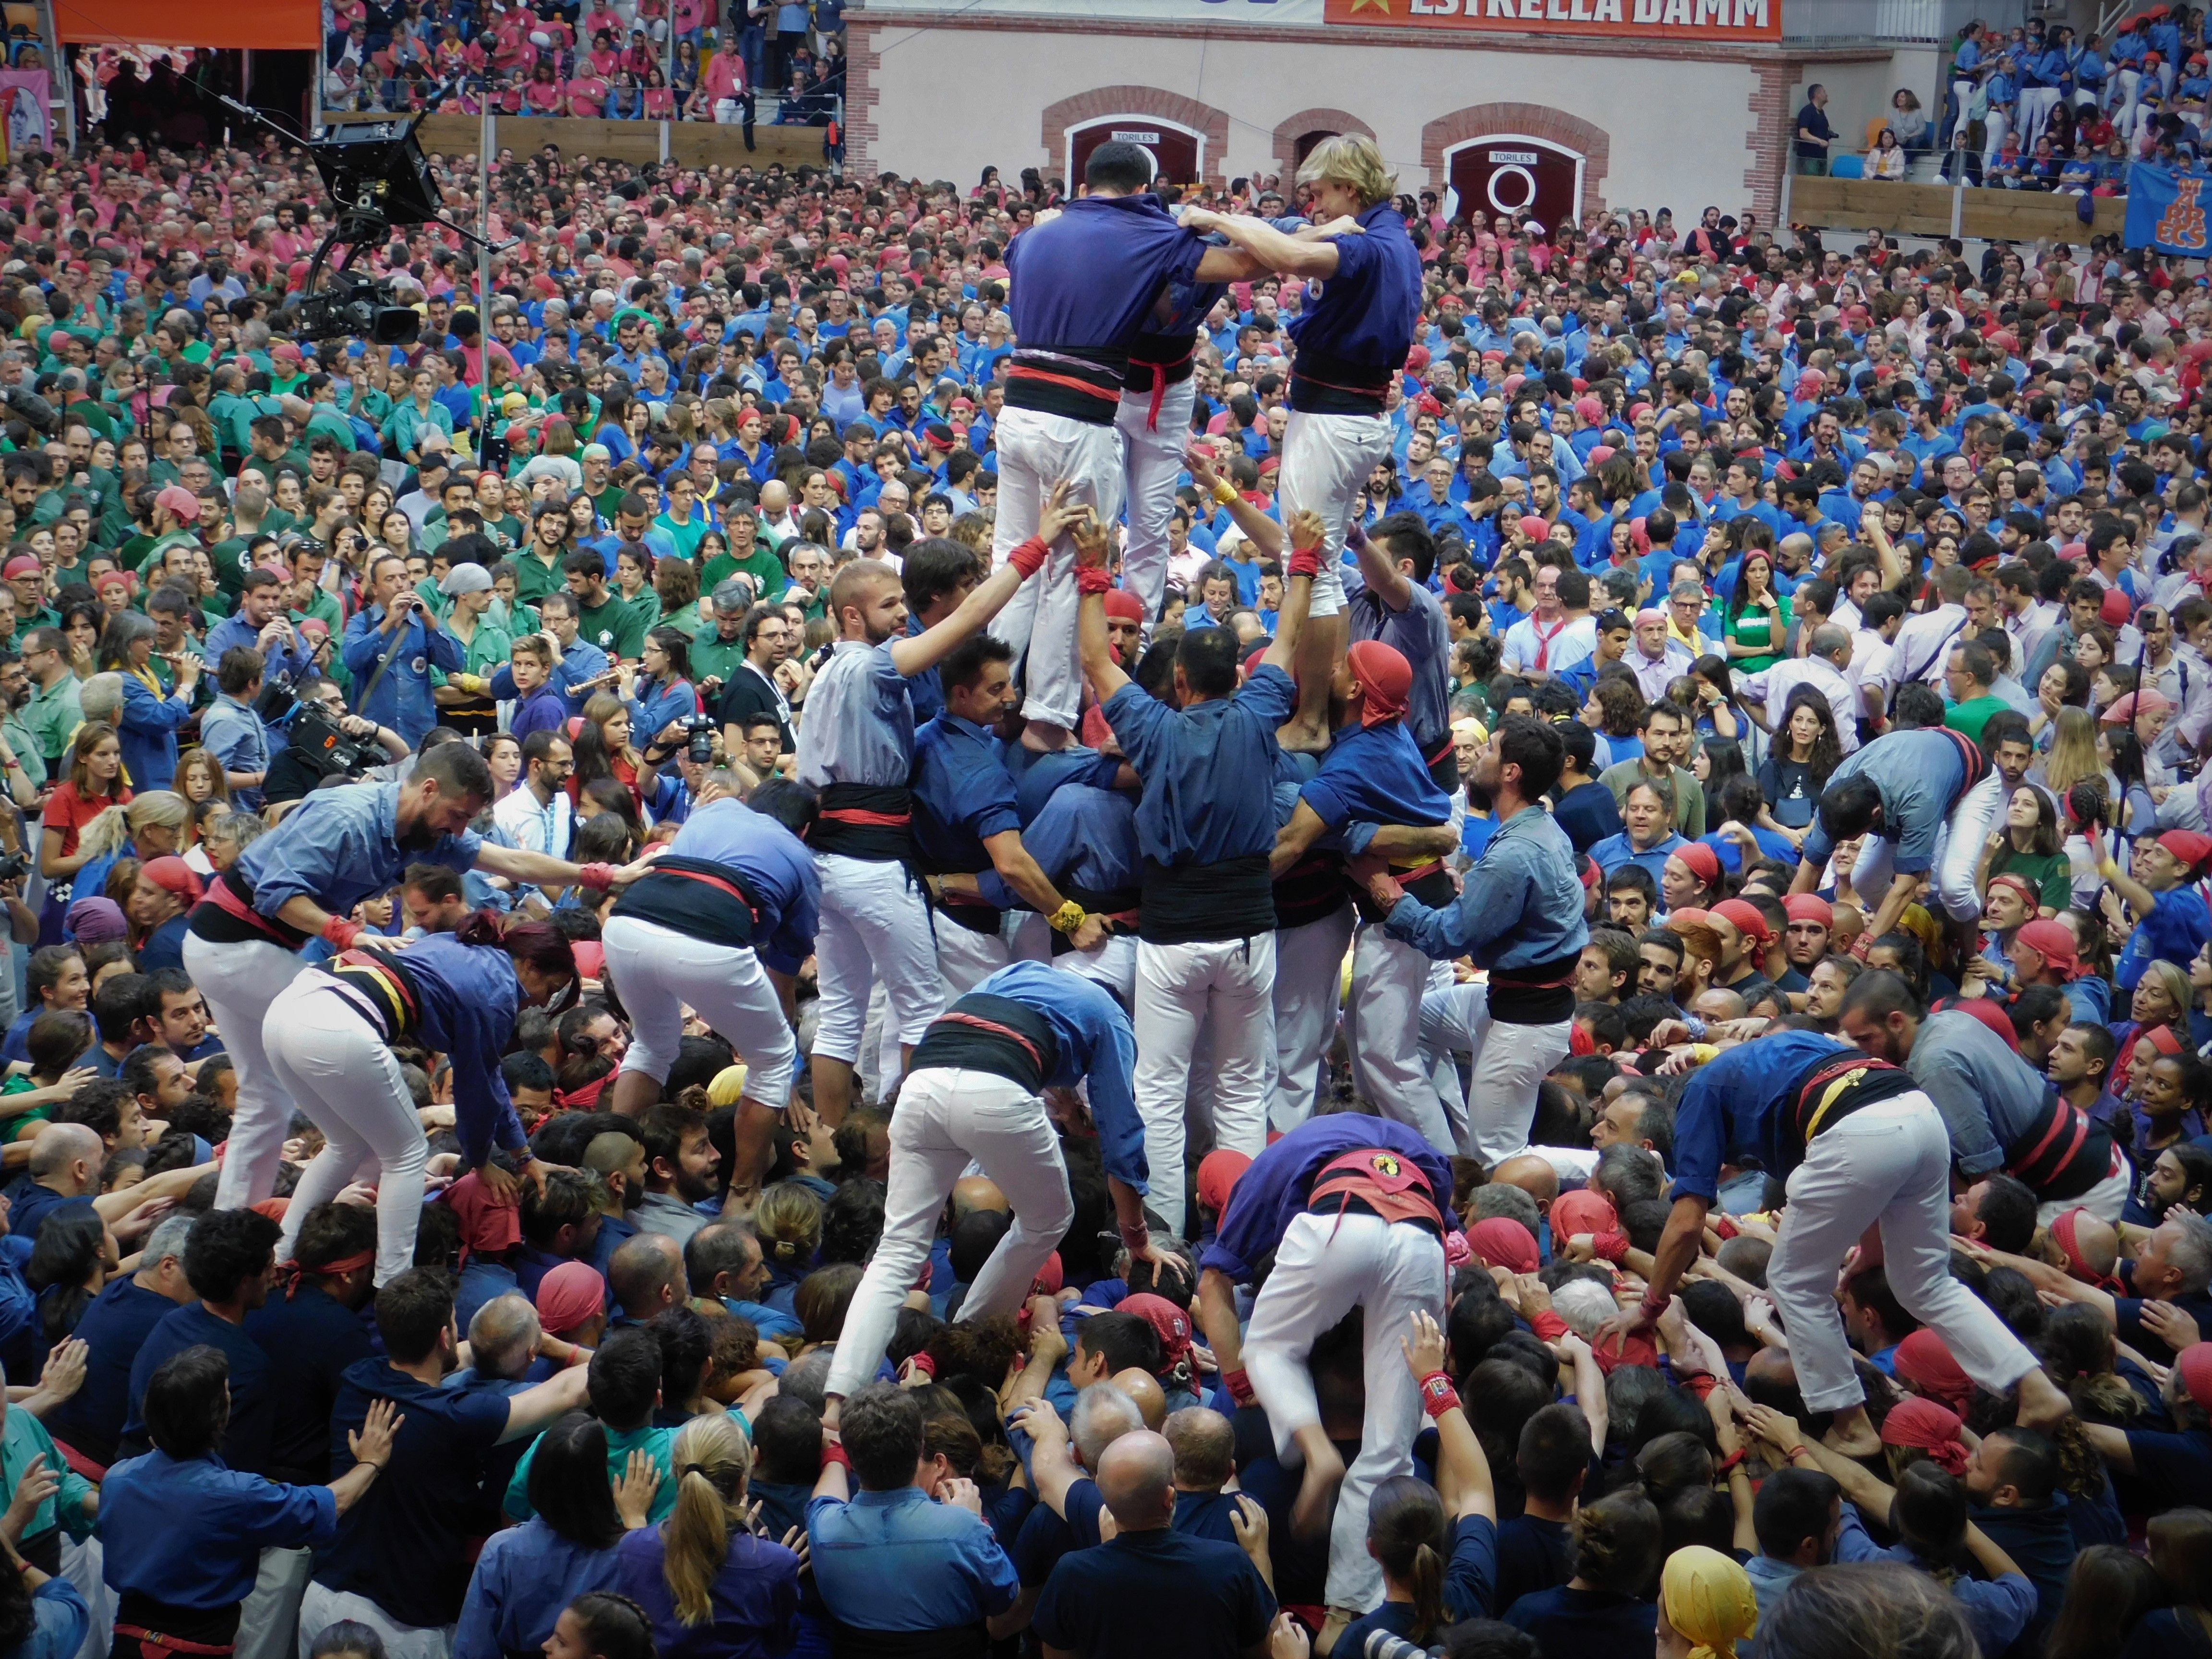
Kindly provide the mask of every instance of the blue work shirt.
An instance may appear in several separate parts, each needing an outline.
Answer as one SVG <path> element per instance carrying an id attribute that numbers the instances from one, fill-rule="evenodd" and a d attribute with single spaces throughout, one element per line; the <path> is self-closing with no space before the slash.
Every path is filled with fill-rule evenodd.
<path id="1" fill-rule="evenodd" d="M 815 1579 L 826 1605 L 841 1623 L 860 1629 L 911 1632 L 967 1628 L 1011 1608 L 1021 1589 L 1014 1568 L 988 1524 L 963 1507 L 933 1501 L 917 1487 L 908 1486 L 885 1492 L 860 1491 L 848 1501 L 817 1495 L 807 1504 L 806 1520 Z"/>
<path id="2" fill-rule="evenodd" d="M 521 1525 L 495 1532 L 486 1540 L 476 1563 L 453 1643 L 452 1659 L 502 1659 L 506 1653 L 538 1650 L 550 1634 L 560 1613 L 580 1595 L 616 1589 L 618 1572 L 616 1546 L 591 1550 L 556 1533 L 539 1516 Z"/>
<path id="3" fill-rule="evenodd" d="M 202 648 L 210 668 L 219 669 L 223 653 L 233 647 L 249 647 L 263 653 L 264 678 L 272 680 L 285 675 L 298 682 L 313 672 L 312 654 L 281 640 L 265 649 L 260 643 L 261 632 L 241 611 L 216 624 L 209 630 Z"/>
<path id="4" fill-rule="evenodd" d="M 1176 709 L 1128 682 L 1109 698 L 1103 709 L 1125 754 L 1145 782 L 1136 820 L 1144 855 L 1165 866 L 1210 864 L 1272 852 L 1275 838 L 1272 793 L 1277 731 L 1296 707 L 1296 690 L 1289 675 L 1273 664 L 1262 663 L 1237 694 Z"/>
<path id="5" fill-rule="evenodd" d="M 1142 879 L 1142 864 L 1136 827 L 1137 799 L 1127 792 L 1072 783 L 1057 790 L 1024 832 L 1024 848 L 1056 887 L 1075 887 L 1097 895 L 1138 890 Z M 993 870 L 983 874 L 978 884 L 982 897 L 999 908 L 1011 908 L 1022 902 Z"/>
<path id="6" fill-rule="evenodd" d="M 1942 729 L 1918 728 L 1886 733 L 1848 756 L 1828 778 L 1828 789 L 1863 773 L 1875 781 L 1881 803 L 1881 822 L 1874 832 L 1893 842 L 1893 867 L 1900 875 L 1922 875 L 1932 867 L 1936 841 L 1966 782 L 1966 763 L 1960 742 Z M 1802 860 L 1819 866 L 1833 853 L 1833 843 L 1816 815 L 1802 847 Z"/>
<path id="7" fill-rule="evenodd" d="M 1396 1153 L 1413 1164 L 1425 1177 L 1439 1207 L 1448 1213 L 1453 1189 L 1449 1162 L 1414 1129 L 1381 1117 L 1337 1112 L 1312 1118 L 1267 1147 L 1237 1181 L 1215 1237 L 1200 1256 L 1200 1268 L 1220 1271 L 1237 1283 L 1250 1282 L 1258 1264 L 1277 1249 L 1293 1218 L 1307 1210 L 1313 1179 L 1327 1164 L 1346 1153 L 1372 1146 Z"/>
<path id="8" fill-rule="evenodd" d="M 1060 218 L 1018 234 L 1005 251 L 1014 337 L 1024 347 L 1123 348 L 1152 313 L 1164 283 L 1193 282 L 1206 249 L 1198 234 L 1180 226 L 1149 192 L 1121 197 L 1085 196 L 1065 203 Z"/>
<path id="9" fill-rule="evenodd" d="M 1677 1109 L 1674 1193 L 1705 1198 L 1710 1205 L 1717 1196 L 1720 1166 L 1741 1151 L 1754 1152 L 1771 1175 L 1784 1176 L 1799 1162 L 1792 1110 L 1800 1079 L 1817 1063 L 1859 1054 L 1850 1045 L 1817 1033 L 1783 1030 L 1723 1051 L 1693 1073 Z"/>
<path id="10" fill-rule="evenodd" d="M 734 871 L 755 908 L 755 950 L 763 961 L 783 971 L 794 973 L 812 951 L 818 925 L 820 881 L 813 855 L 805 844 L 778 821 L 727 798 L 690 812 L 670 848 L 671 854 L 714 862 Z"/>
<path id="11" fill-rule="evenodd" d="M 1451 811 L 1450 799 L 1433 781 L 1410 732 L 1402 720 L 1391 720 L 1335 734 L 1316 775 L 1303 785 L 1299 797 L 1321 819 L 1329 835 L 1326 839 L 1334 846 L 1350 823 L 1429 827 L 1448 823 Z"/>
<path id="12" fill-rule="evenodd" d="M 252 705 L 222 693 L 201 718 L 201 747 L 213 756 L 228 773 L 265 774 L 270 763 L 270 730 Z M 264 799 L 259 787 L 237 786 L 231 792 L 239 806 L 257 811 Z"/>
<path id="13" fill-rule="evenodd" d="M 992 730 L 946 711 L 923 725 L 916 734 L 911 787 L 915 844 L 923 868 L 932 872 L 976 872 L 993 867 L 993 860 L 983 844 L 987 838 L 1022 828 L 1014 781 L 1002 760 Z"/>
<path id="14" fill-rule="evenodd" d="M 381 631 L 384 607 L 373 605 L 356 613 L 346 625 L 341 655 L 356 688 L 354 711 L 398 733 L 411 748 L 418 747 L 424 734 L 439 722 L 428 672 L 433 667 L 452 675 L 466 666 L 465 647 L 447 630 L 428 622 L 419 608 L 408 617 L 395 635 Z M 361 693 L 389 650 L 391 664 L 363 700 Z"/>
<path id="15" fill-rule="evenodd" d="M 190 702 L 181 696 L 163 693 L 137 674 L 126 671 L 119 675 L 123 699 L 117 732 L 126 775 L 134 791 L 167 790 L 173 785 L 178 760 L 177 732 L 192 717 Z"/>
<path id="16" fill-rule="evenodd" d="M 268 1393 L 268 1366 L 265 1354 L 241 1327 L 229 1324 L 195 1300 L 173 1308 L 153 1328 L 136 1356 L 130 1372 L 128 1413 L 122 1434 L 121 1450 L 133 1456 L 151 1449 L 142 1413 L 146 1389 L 155 1370 L 188 1348 L 203 1344 L 218 1348 L 228 1358 L 230 1416 L 221 1451 L 223 1463 L 241 1473 L 258 1476 L 268 1467 L 274 1411 Z"/>
<path id="17" fill-rule="evenodd" d="M 1565 834 L 1541 808 L 1527 808 L 1502 823 L 1463 879 L 1462 890 L 1451 906 L 1433 909 L 1408 895 L 1400 899 L 1385 923 L 1389 935 L 1438 960 L 1468 955 L 1485 969 L 1531 968 L 1575 956 L 1589 940 L 1577 857 Z"/>
<path id="18" fill-rule="evenodd" d="M 1397 370 L 1404 363 L 1420 312 L 1422 265 L 1402 216 L 1387 199 L 1357 216 L 1364 234 L 1332 238 L 1338 254 L 1337 271 L 1321 284 L 1317 300 L 1309 285 L 1309 304 L 1286 327 L 1300 354 L 1317 353 L 1370 368 Z M 1291 386 L 1292 407 L 1297 407 L 1297 379 L 1294 371 Z"/>
<path id="19" fill-rule="evenodd" d="M 96 1533 L 103 1547 L 103 1580 L 118 1594 L 135 1594 L 171 1607 L 212 1612 L 240 1605 L 252 1590 L 263 1548 L 321 1548 L 335 1536 L 337 1519 L 334 1493 L 325 1486 L 283 1486 L 230 1468 L 215 1455 L 181 1462 L 155 1449 L 110 1468 L 102 1483 Z"/>
<path id="20" fill-rule="evenodd" d="M 995 972 L 972 988 L 971 994 L 994 996 L 1018 1003 L 1039 1015 L 1052 1030 L 1058 1064 L 1042 1079 L 1046 1086 L 1072 1087 L 1087 1080 L 1087 1093 L 1107 1171 L 1140 1194 L 1148 1191 L 1143 1126 L 1133 1099 L 1134 1037 L 1130 1018 L 1112 996 L 1091 980 L 1024 959 Z"/>
<path id="21" fill-rule="evenodd" d="M 473 867 L 482 840 L 471 830 L 400 845 L 397 827 L 398 781 L 344 786 L 311 793 L 274 828 L 246 848 L 234 866 L 250 888 L 256 913 L 272 920 L 291 897 L 307 897 L 330 914 L 345 917 L 362 900 L 381 895 L 398 884 L 410 864 L 425 861 L 464 872 Z"/>

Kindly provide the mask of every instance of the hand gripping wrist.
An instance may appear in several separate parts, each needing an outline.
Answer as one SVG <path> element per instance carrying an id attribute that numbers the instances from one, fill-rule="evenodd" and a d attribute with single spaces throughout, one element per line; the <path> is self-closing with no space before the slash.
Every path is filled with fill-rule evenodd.
<path id="1" fill-rule="evenodd" d="M 1033 536 L 1015 547 L 1008 555 L 1008 562 L 1019 571 L 1024 579 L 1034 574 L 1045 562 L 1049 554 L 1048 545 L 1040 538 Z"/>

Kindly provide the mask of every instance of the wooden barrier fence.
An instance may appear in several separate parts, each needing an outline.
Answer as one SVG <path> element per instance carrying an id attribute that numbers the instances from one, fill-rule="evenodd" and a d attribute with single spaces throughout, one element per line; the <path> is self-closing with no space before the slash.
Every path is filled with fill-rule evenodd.
<path id="1" fill-rule="evenodd" d="M 605 158 L 637 164 L 655 163 L 662 158 L 662 129 L 665 125 L 668 158 L 688 168 L 719 164 L 726 169 L 748 165 L 758 169 L 780 162 L 787 171 L 803 166 L 824 167 L 826 128 L 759 125 L 755 127 L 755 149 L 746 151 L 741 127 L 691 121 L 660 122 L 501 115 L 495 119 L 495 144 L 526 156 L 550 143 L 557 145 L 565 158 Z M 455 157 L 477 153 L 482 139 L 482 118 L 475 115 L 433 113 L 424 119 L 416 135 L 425 151 Z M 332 123 L 390 119 L 391 116 L 334 115 L 328 118 Z"/>
<path id="2" fill-rule="evenodd" d="M 2035 191 L 1799 176 L 1789 180 L 1783 217 L 1790 224 L 1862 231 L 1877 228 L 1897 234 L 2022 242 L 2042 240 L 2086 242 L 2092 234 L 2118 234 L 2124 228 L 2126 204 L 2123 197 L 2094 198 L 2094 223 L 2084 223 L 2077 215 L 2077 197 Z"/>

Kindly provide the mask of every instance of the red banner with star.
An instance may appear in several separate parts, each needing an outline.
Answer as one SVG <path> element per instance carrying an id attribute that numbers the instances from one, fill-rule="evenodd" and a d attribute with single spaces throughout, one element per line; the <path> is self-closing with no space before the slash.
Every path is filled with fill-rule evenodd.
<path id="1" fill-rule="evenodd" d="M 1663 40 L 1774 41 L 1781 37 L 1781 0 L 1325 0 L 1324 21 L 1333 25 L 1425 29 L 1495 36 L 1577 35 Z"/>

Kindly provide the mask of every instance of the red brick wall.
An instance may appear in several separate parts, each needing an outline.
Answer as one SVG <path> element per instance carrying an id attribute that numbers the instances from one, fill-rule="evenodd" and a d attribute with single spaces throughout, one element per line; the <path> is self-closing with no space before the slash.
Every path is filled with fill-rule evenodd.
<path id="1" fill-rule="evenodd" d="M 1320 131 L 1376 137 L 1372 126 L 1360 118 L 1340 109 L 1316 107 L 1303 110 L 1278 125 L 1274 131 L 1273 149 L 1283 187 L 1287 192 L 1297 165 L 1297 142 L 1306 133 Z"/>
<path id="2" fill-rule="evenodd" d="M 1044 171 L 1048 179 L 1066 170 L 1067 132 L 1106 117 L 1148 116 L 1171 122 L 1204 135 L 1202 168 L 1206 179 L 1225 186 L 1224 159 L 1231 119 L 1226 112 L 1181 94 L 1145 86 L 1118 85 L 1101 88 L 1046 106 L 1042 113 L 1042 139 L 1046 158 Z"/>
<path id="3" fill-rule="evenodd" d="M 1609 168 L 1610 137 L 1604 129 L 1548 106 L 1511 102 L 1499 102 L 1464 107 L 1425 124 L 1422 137 L 1422 163 L 1427 170 L 1429 185 L 1441 194 L 1449 184 L 1446 153 L 1455 145 L 1498 133 L 1516 133 L 1553 143 L 1583 155 L 1582 198 L 1577 207 L 1577 221 L 1586 223 L 1606 206 L 1602 184 Z"/>
<path id="4" fill-rule="evenodd" d="M 1765 226 L 1772 230 L 1779 204 L 1781 170 L 1789 164 L 1792 89 L 1806 71 L 1802 62 L 1776 59 L 1756 62 L 1757 82 L 1750 103 L 1753 142 L 1747 155 L 1744 184 L 1751 192 L 1751 205 Z"/>

